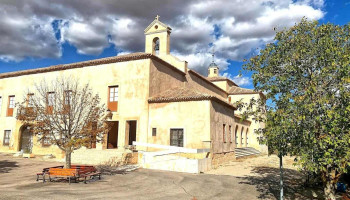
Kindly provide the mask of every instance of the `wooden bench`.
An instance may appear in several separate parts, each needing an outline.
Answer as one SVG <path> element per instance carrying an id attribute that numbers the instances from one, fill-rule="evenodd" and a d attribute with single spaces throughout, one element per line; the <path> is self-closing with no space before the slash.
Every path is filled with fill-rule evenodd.
<path id="1" fill-rule="evenodd" d="M 49 180 L 52 181 L 54 177 L 55 178 L 68 178 L 69 182 L 70 183 L 71 183 L 71 179 L 74 179 L 76 182 L 79 177 L 79 170 L 77 169 L 73 169 L 55 168 L 50 168 L 48 174 L 49 176 Z"/>
<path id="2" fill-rule="evenodd" d="M 37 177 L 36 181 L 43 180 L 44 183 L 45 181 L 45 176 L 49 171 L 50 168 L 63 168 L 63 164 L 62 166 L 56 166 L 47 168 L 43 168 L 42 172 L 40 172 L 36 174 L 37 176 Z"/>
<path id="3" fill-rule="evenodd" d="M 77 165 L 73 165 L 70 167 L 77 169 L 79 174 L 78 177 L 79 178 L 84 178 L 84 182 L 85 184 L 88 177 L 91 179 L 92 178 L 98 177 L 100 181 L 101 177 L 101 172 L 98 172 L 96 168 L 93 166 Z"/>
<path id="4" fill-rule="evenodd" d="M 45 175 L 49 175 L 49 179 L 51 182 L 53 178 L 59 178 L 57 177 L 64 178 L 68 178 L 70 184 L 72 178 L 73 179 L 78 182 L 80 178 L 83 179 L 85 184 L 87 180 L 87 178 L 93 178 L 98 177 L 100 181 L 101 177 L 101 173 L 97 171 L 97 170 L 94 166 L 84 165 L 71 165 L 71 169 L 63 169 L 63 166 L 58 166 L 46 168 L 44 168 L 42 172 L 38 173 L 37 174 L 37 181 L 42 180 L 45 182 Z"/>

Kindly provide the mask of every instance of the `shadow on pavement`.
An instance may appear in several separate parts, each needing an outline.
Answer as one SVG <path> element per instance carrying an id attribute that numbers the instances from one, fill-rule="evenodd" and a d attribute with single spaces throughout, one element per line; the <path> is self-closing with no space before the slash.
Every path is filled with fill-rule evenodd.
<path id="1" fill-rule="evenodd" d="M 8 173 L 12 170 L 14 169 L 12 168 L 20 167 L 17 164 L 17 162 L 5 160 L 1 160 L 0 163 L 0 173 Z"/>
<path id="2" fill-rule="evenodd" d="M 240 177 L 241 181 L 240 184 L 254 185 L 258 189 L 256 190 L 261 194 L 257 197 L 260 199 L 270 199 L 274 197 L 275 199 L 279 199 L 280 191 L 280 172 L 278 168 L 264 167 L 257 167 L 252 170 L 256 175 L 244 177 Z M 284 195 L 285 199 L 323 199 L 323 193 L 322 188 L 307 188 L 302 184 L 306 181 L 303 178 L 303 174 L 295 170 L 289 169 L 283 169 L 284 183 Z"/>

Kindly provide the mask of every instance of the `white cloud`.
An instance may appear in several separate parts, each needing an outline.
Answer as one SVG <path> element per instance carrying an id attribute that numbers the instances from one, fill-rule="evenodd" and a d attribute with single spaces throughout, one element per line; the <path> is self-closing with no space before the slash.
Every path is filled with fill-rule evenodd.
<path id="1" fill-rule="evenodd" d="M 182 60 L 188 61 L 188 67 L 195 70 L 203 75 L 207 75 L 209 65 L 212 61 L 212 54 L 208 53 L 201 53 L 182 55 L 184 54 L 176 54 L 174 55 Z M 225 71 L 227 68 L 229 64 L 226 59 L 222 58 L 217 58 L 216 57 L 215 62 L 219 67 L 221 71 Z"/>
<path id="2" fill-rule="evenodd" d="M 101 53 L 105 48 L 109 46 L 108 37 L 108 29 L 106 24 L 111 24 L 112 22 L 105 19 L 95 18 L 88 23 L 83 21 L 75 20 L 71 20 L 61 29 L 62 35 L 63 40 L 68 42 L 73 45 L 78 49 L 78 53 L 83 54 L 97 55 Z"/>
<path id="3" fill-rule="evenodd" d="M 222 76 L 226 77 L 230 79 L 238 85 L 241 86 L 247 86 L 252 84 L 251 79 L 252 78 L 246 77 L 239 75 L 234 76 L 228 73 L 224 73 Z"/>
<path id="4" fill-rule="evenodd" d="M 63 0 L 54 2 L 43 0 L 18 0 L 16 1 L 5 1 L 0 4 L 0 33 L 2 38 L 0 42 L 0 59 L 7 61 L 13 60 L 17 61 L 27 57 L 37 58 L 60 57 L 62 53 L 61 47 L 63 43 L 67 42 L 76 47 L 79 54 L 99 54 L 113 43 L 119 51 L 126 52 L 144 51 L 144 38 L 143 31 L 158 13 L 161 17 L 160 20 L 173 28 L 171 40 L 172 53 L 189 62 L 189 67 L 198 71 L 203 74 L 207 74 L 207 68 L 211 61 L 210 48 L 212 42 L 216 48 L 216 62 L 223 73 L 227 68 L 229 59 L 239 61 L 250 53 L 273 39 L 274 35 L 273 27 L 290 27 L 299 21 L 304 16 L 311 20 L 316 20 L 322 18 L 324 14 L 322 10 L 324 4 L 324 0 L 259 0 L 253 1 L 229 0 L 205 0 L 201 1 L 193 0 L 164 0 L 160 3 L 156 0 L 141 1 L 135 0 L 122 1 L 108 0 L 85 0 L 84 2 L 72 0 Z M 58 27 L 61 34 L 58 40 L 55 36 L 55 31 L 52 27 L 53 20 L 62 20 Z M 214 26 L 219 27 L 218 32 L 219 37 L 214 36 Z"/>

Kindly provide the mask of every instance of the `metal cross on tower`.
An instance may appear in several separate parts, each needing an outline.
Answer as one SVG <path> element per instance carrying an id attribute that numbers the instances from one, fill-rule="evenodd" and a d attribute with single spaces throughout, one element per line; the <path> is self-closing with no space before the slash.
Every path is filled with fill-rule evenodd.
<path id="1" fill-rule="evenodd" d="M 213 45 L 212 52 L 212 63 L 214 63 L 215 53 L 215 47 Z"/>

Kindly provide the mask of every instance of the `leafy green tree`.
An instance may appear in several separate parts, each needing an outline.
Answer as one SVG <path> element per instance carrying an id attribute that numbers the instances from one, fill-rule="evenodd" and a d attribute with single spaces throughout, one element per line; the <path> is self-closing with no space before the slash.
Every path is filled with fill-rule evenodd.
<path id="1" fill-rule="evenodd" d="M 253 82 L 256 90 L 264 91 L 268 102 L 270 106 L 267 110 L 265 117 L 266 123 L 266 128 L 260 131 L 270 150 L 277 150 L 280 155 L 290 154 L 298 157 L 297 163 L 310 172 L 321 174 L 324 185 L 325 199 L 335 199 L 335 186 L 340 176 L 347 171 L 347 168 L 350 164 L 350 36 L 349 25 L 338 26 L 330 23 L 320 25 L 317 21 L 311 22 L 304 18 L 300 23 L 288 29 L 276 33 L 275 40 L 260 51 L 259 55 L 253 57 L 244 65 L 244 69 L 253 72 Z"/>

